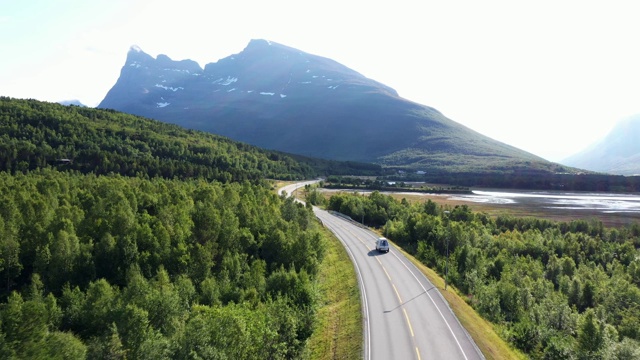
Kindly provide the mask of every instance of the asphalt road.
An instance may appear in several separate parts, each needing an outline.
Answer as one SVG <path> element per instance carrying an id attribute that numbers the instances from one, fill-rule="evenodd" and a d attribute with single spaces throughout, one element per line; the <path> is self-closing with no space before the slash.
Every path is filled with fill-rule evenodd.
<path id="1" fill-rule="evenodd" d="M 375 249 L 375 241 L 378 235 L 354 222 L 344 219 L 314 207 L 314 212 L 324 225 L 334 233 L 346 248 L 354 264 L 359 281 L 364 315 L 364 360 L 377 359 L 383 360 L 398 359 L 485 359 L 461 325 L 439 292 L 417 268 L 392 245 L 388 253 L 378 253 Z M 306 184 L 302 183 L 284 188 L 291 195 L 295 187 Z"/>

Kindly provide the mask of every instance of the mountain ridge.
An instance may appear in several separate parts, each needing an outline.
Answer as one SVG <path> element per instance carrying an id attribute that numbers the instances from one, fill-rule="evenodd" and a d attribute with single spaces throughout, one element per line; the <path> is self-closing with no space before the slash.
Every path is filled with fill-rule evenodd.
<path id="1" fill-rule="evenodd" d="M 637 135 L 640 134 L 640 114 L 636 114 L 620 120 L 606 136 L 590 145 L 585 149 L 577 153 L 562 160 L 562 163 L 570 166 L 574 166 L 593 171 L 619 175 L 636 175 L 640 174 L 640 144 L 637 140 Z"/>
<path id="2" fill-rule="evenodd" d="M 552 163 L 532 154 L 492 139 L 447 118 L 434 108 L 404 99 L 393 89 L 332 60 L 267 40 L 253 39 L 242 51 L 201 67 L 192 60 L 174 61 L 164 54 L 154 59 L 137 48 L 130 49 L 119 79 L 98 107 L 113 109 L 177 124 L 189 128 L 211 132 L 264 148 L 325 159 L 371 162 L 393 167 L 455 171 L 525 168 L 532 166 L 550 171 L 568 171 L 560 165 Z"/>

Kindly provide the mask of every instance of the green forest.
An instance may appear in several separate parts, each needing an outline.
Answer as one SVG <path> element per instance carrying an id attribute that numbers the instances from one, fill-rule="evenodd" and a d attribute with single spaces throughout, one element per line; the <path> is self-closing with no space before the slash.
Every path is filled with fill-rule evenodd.
<path id="1" fill-rule="evenodd" d="M 327 240 L 309 207 L 275 194 L 267 179 L 303 179 L 326 174 L 380 174 L 381 168 L 376 165 L 318 160 L 268 151 L 220 137 L 118 112 L 0 97 L 0 359 L 288 359 L 308 357 L 306 345 L 315 328 L 319 306 L 317 282 Z M 390 239 L 444 276 L 483 317 L 494 323 L 502 338 L 534 359 L 640 359 L 640 225 L 606 229 L 599 221 L 560 223 L 531 218 L 491 217 L 465 207 L 443 208 L 430 201 L 421 204 L 397 201 L 376 191 L 369 196 L 340 193 L 327 200 L 317 191 L 309 191 L 308 204 L 322 204 L 380 229 Z"/>
<path id="2" fill-rule="evenodd" d="M 0 97 L 0 171 L 21 172 L 46 167 L 52 167 L 62 170 L 77 170 L 83 173 L 105 174 L 114 173 L 123 175 L 150 178 L 156 177 L 188 179 L 199 178 L 224 182 L 269 179 L 297 180 L 330 174 L 380 175 L 382 170 L 379 165 L 323 160 L 262 149 L 205 132 L 185 129 L 178 126 L 115 111 L 62 105 L 44 102 Z"/>
<path id="3" fill-rule="evenodd" d="M 322 238 L 315 227 L 311 210 L 279 196 L 269 188 L 243 183 L 220 184 L 199 180 L 144 179 L 117 175 L 99 176 L 45 169 L 24 174 L 0 173 L 0 299 L 0 359 L 41 358 L 86 358 L 189 359 L 298 358 L 312 330 L 315 306 L 313 280 L 322 257 Z"/>
<path id="4" fill-rule="evenodd" d="M 276 195 L 266 178 L 301 179 L 316 174 L 312 166 L 279 153 L 266 151 L 219 137 L 112 111 L 63 106 L 34 100 L 0 99 L 0 359 L 281 359 L 304 358 L 306 342 L 314 330 L 318 301 L 316 279 L 326 240 L 310 208 L 296 203 L 290 198 Z"/>
<path id="5" fill-rule="evenodd" d="M 558 164 L 554 165 L 554 171 L 549 171 L 545 169 L 536 169 L 531 162 L 529 167 L 523 168 L 516 166 L 510 169 L 505 168 L 497 169 L 486 167 L 483 171 L 471 172 L 464 171 L 454 172 L 429 168 L 427 172 L 423 174 L 406 172 L 397 174 L 392 167 L 385 168 L 385 173 L 394 173 L 383 177 L 389 181 L 422 182 L 436 184 L 448 184 L 453 186 L 497 188 L 506 189 L 520 189 L 609 192 L 640 192 L 640 176 L 627 176 L 598 173 L 583 170 L 564 167 Z"/>
<path id="6" fill-rule="evenodd" d="M 376 191 L 367 196 L 350 193 L 336 193 L 327 201 L 315 189 L 308 193 L 307 201 L 326 205 L 328 209 L 340 212 L 371 226 L 380 228 L 384 235 L 429 267 L 437 271 L 462 293 L 477 312 L 494 324 L 503 338 L 533 359 L 640 359 L 640 224 L 622 228 L 606 228 L 598 221 L 555 222 L 533 218 L 516 218 L 508 216 L 490 217 L 483 213 L 473 212 L 466 206 L 444 208 L 431 201 L 411 204 L 404 199 L 400 201 Z"/>

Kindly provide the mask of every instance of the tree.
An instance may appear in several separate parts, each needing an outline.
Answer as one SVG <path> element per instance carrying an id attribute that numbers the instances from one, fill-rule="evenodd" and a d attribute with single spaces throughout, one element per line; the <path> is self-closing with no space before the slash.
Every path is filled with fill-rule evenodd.
<path id="1" fill-rule="evenodd" d="M 563 359 L 572 360 L 576 359 L 574 348 L 575 340 L 571 337 L 567 335 L 559 335 L 551 338 L 548 342 L 546 346 L 543 351 L 543 355 L 542 359 L 547 360 L 554 360 Z"/>
<path id="2" fill-rule="evenodd" d="M 113 287 L 104 279 L 100 279 L 90 284 L 86 292 L 86 296 L 79 313 L 80 317 L 80 322 L 76 328 L 82 334 L 86 337 L 94 335 L 102 335 L 109 325 L 116 320 L 115 311 L 117 307 L 118 296 L 118 292 L 117 288 Z"/>
<path id="3" fill-rule="evenodd" d="M 577 278 L 574 278 L 571 283 L 568 295 L 568 301 L 571 306 L 575 306 L 578 309 L 580 309 L 580 301 L 582 297 L 582 286 L 580 282 Z"/>
<path id="4" fill-rule="evenodd" d="M 149 322 L 149 313 L 133 304 L 127 304 L 120 311 L 117 321 L 119 325 L 117 328 L 122 340 L 123 347 L 127 350 L 127 354 L 130 354 L 132 358 L 138 358 L 138 351 L 147 338 L 151 330 Z"/>
<path id="5" fill-rule="evenodd" d="M 513 335 L 513 341 L 516 346 L 521 349 L 527 353 L 531 353 L 539 344 L 539 339 L 540 335 L 537 327 L 535 323 L 530 320 L 526 315 L 520 321 L 516 322 L 512 329 Z"/>
<path id="6" fill-rule="evenodd" d="M 105 336 L 101 337 L 95 337 L 90 341 L 87 358 L 92 359 L 127 360 L 127 352 L 122 343 L 116 324 L 112 323 L 108 328 Z"/>
<path id="7" fill-rule="evenodd" d="M 579 354 L 581 359 L 597 359 L 600 357 L 604 342 L 604 334 L 603 327 L 596 317 L 593 309 L 588 309 L 581 318 L 578 328 L 577 345 Z"/>
<path id="8" fill-rule="evenodd" d="M 49 265 L 46 272 L 48 281 L 52 288 L 60 288 L 63 282 L 72 277 L 76 260 L 80 252 L 80 247 L 79 240 L 74 232 L 71 234 L 64 230 L 60 230 L 54 237 L 51 246 L 49 247 L 51 255 Z"/>
<path id="9" fill-rule="evenodd" d="M 20 273 L 22 269 L 22 265 L 20 261 L 20 245 L 16 240 L 5 232 L 4 234 L 0 231 L 0 273 L 4 273 L 5 286 L 5 290 L 8 294 L 12 286 L 12 282 Z M 2 221 L 1 216 L 0 221 Z M 2 230 L 1 225 L 0 230 Z"/>
<path id="10" fill-rule="evenodd" d="M 0 274 L 4 275 L 3 278 L 6 286 L 4 290 L 8 293 L 11 289 L 12 282 L 20 273 L 22 269 L 22 265 L 20 262 L 20 245 L 16 239 L 14 226 L 16 224 L 10 221 L 15 221 L 18 215 L 17 210 L 12 201 L 4 198 L 4 204 L 0 204 Z M 4 222 L 3 217 L 8 219 L 10 223 Z"/>
<path id="11" fill-rule="evenodd" d="M 180 297 L 170 280 L 168 274 L 162 266 L 158 271 L 155 278 L 151 283 L 151 290 L 147 299 L 147 303 L 145 307 L 148 312 L 149 323 L 153 328 L 158 330 L 164 335 L 170 336 L 176 331 L 179 326 L 179 320 L 184 311 L 186 311 L 186 304 L 182 302 Z"/>
<path id="12" fill-rule="evenodd" d="M 48 335 L 45 341 L 45 347 L 47 352 L 46 357 L 47 359 L 58 360 L 82 360 L 87 358 L 87 346 L 78 338 L 73 333 L 55 331 Z"/>
<path id="13" fill-rule="evenodd" d="M 614 344 L 609 351 L 607 360 L 631 360 L 640 359 L 640 342 L 627 338 L 623 338 L 620 342 Z"/>
<path id="14" fill-rule="evenodd" d="M 591 281 L 587 280 L 584 285 L 580 302 L 580 310 L 583 311 L 587 309 L 587 308 L 591 308 L 595 307 L 595 300 L 596 292 L 595 285 Z"/>

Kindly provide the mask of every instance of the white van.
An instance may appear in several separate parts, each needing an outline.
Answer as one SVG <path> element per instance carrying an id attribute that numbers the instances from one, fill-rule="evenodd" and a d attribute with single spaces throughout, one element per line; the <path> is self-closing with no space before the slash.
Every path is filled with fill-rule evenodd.
<path id="1" fill-rule="evenodd" d="M 377 251 L 382 252 L 388 253 L 389 251 L 389 243 L 387 239 L 383 237 L 376 239 L 376 243 L 375 247 Z"/>

